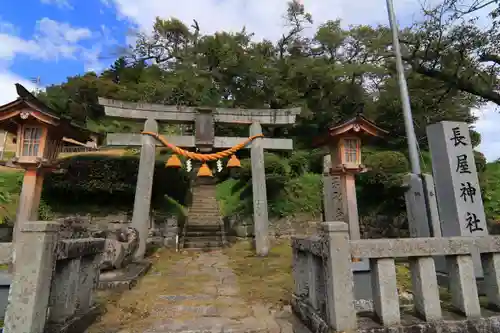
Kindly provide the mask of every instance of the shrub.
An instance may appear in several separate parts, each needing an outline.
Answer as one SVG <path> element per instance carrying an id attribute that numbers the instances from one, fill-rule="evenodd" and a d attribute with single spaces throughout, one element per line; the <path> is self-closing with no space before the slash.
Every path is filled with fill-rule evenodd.
<path id="1" fill-rule="evenodd" d="M 318 174 L 306 173 L 287 182 L 281 194 L 281 196 L 270 202 L 270 214 L 276 216 L 289 216 L 301 213 L 308 213 L 317 216 L 321 214 L 322 197 L 323 191 L 321 190 L 322 184 L 321 175 Z"/>
<path id="2" fill-rule="evenodd" d="M 69 204 L 82 203 L 106 205 L 115 205 L 120 207 L 133 205 L 139 164 L 139 158 L 135 156 L 120 156 L 82 155 L 64 159 L 62 163 L 63 173 L 52 173 L 45 179 L 43 196 L 47 203 L 56 202 L 65 202 Z M 153 208 L 160 209 L 166 195 L 183 205 L 188 189 L 188 176 L 184 170 L 165 168 L 163 162 L 159 161 L 155 165 L 152 196 Z"/>

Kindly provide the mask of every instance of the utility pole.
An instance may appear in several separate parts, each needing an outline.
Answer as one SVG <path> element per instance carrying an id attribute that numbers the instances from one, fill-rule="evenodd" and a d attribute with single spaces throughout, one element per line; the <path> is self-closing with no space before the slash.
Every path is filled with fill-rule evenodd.
<path id="1" fill-rule="evenodd" d="M 399 28 L 397 24 L 394 9 L 393 0 L 386 0 L 390 25 L 392 33 L 393 47 L 393 51 L 395 56 L 400 93 L 403 111 L 404 120 L 411 167 L 413 174 L 420 175 L 421 171 L 419 156 L 417 146 L 417 142 L 414 128 L 409 96 L 405 77 L 400 45 L 399 40 Z"/>
<path id="2" fill-rule="evenodd" d="M 405 182 L 408 189 L 405 194 L 405 198 L 410 232 L 410 237 L 439 237 L 441 233 L 436 198 L 434 194 L 434 183 L 431 175 L 426 175 L 422 174 L 416 137 L 414 128 L 409 95 L 404 70 L 399 39 L 399 28 L 397 24 L 393 0 L 386 0 L 387 8 L 392 36 L 393 48 L 396 64 L 399 88 L 408 147 L 409 157 L 411 168 L 411 172 L 407 177 Z"/>

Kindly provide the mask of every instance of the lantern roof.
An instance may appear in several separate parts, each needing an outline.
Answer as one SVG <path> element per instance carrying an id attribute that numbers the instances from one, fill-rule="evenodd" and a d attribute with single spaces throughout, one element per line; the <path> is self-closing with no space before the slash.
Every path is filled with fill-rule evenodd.
<path id="1" fill-rule="evenodd" d="M 0 106 L 0 128 L 9 132 L 13 133 L 17 132 L 18 123 L 23 121 L 29 116 L 33 117 L 39 122 L 52 127 L 63 136 L 67 138 L 82 142 L 91 141 L 94 137 L 101 138 L 99 134 L 91 131 L 73 122 L 71 118 L 63 115 L 58 115 L 50 108 L 28 91 L 25 87 L 18 83 L 15 84 L 18 97 L 16 100 Z"/>
<path id="2" fill-rule="evenodd" d="M 327 134 L 320 137 L 315 141 L 315 146 L 320 146 L 325 144 L 333 138 L 346 135 L 352 134 L 359 137 L 365 135 L 377 137 L 382 137 L 389 132 L 379 127 L 373 122 L 369 120 L 361 114 L 357 114 L 354 118 L 335 125 L 329 126 Z"/>

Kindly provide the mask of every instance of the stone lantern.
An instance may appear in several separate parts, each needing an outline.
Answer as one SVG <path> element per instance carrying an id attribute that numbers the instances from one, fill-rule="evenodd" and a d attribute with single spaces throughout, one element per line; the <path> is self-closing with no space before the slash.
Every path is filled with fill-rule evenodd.
<path id="1" fill-rule="evenodd" d="M 331 126 L 326 134 L 316 140 L 316 146 L 321 146 L 325 148 L 326 155 L 324 159 L 323 172 L 323 204 L 325 221 L 345 221 L 348 225 L 350 239 L 357 240 L 361 239 L 355 184 L 355 175 L 368 170 L 362 163 L 362 142 L 365 137 L 379 137 L 388 133 L 361 115 L 355 117 L 338 125 Z M 373 303 L 370 264 L 368 258 L 351 258 L 354 281 L 354 288 L 355 296 L 359 306 L 364 309 L 363 304 Z"/>
<path id="2" fill-rule="evenodd" d="M 325 186 L 332 186 L 328 190 L 331 194 L 326 196 L 330 202 L 324 201 L 325 211 L 333 212 L 330 214 L 326 214 L 325 219 L 330 220 L 345 221 L 349 226 L 350 239 L 360 239 L 360 233 L 355 184 L 355 175 L 359 173 L 367 171 L 366 167 L 362 164 L 361 147 L 362 149 L 362 139 L 368 136 L 379 137 L 388 132 L 378 127 L 372 122 L 361 115 L 357 115 L 355 118 L 329 128 L 327 134 L 321 137 L 316 141 L 316 145 L 325 147 L 329 156 L 330 165 L 327 171 L 331 183 L 325 182 Z"/>
<path id="3" fill-rule="evenodd" d="M 91 141 L 97 134 L 75 124 L 69 119 L 57 115 L 22 86 L 16 83 L 16 89 L 19 97 L 14 101 L 0 106 L 0 128 L 15 135 L 17 139 L 16 155 L 10 162 L 14 165 L 25 170 L 18 211 L 16 217 L 16 224 L 14 232 L 14 239 L 19 228 L 19 222 L 34 221 L 38 219 L 38 210 L 43 183 L 44 173 L 53 169 L 59 153 L 63 145 L 63 140 L 68 138 L 81 142 Z"/>

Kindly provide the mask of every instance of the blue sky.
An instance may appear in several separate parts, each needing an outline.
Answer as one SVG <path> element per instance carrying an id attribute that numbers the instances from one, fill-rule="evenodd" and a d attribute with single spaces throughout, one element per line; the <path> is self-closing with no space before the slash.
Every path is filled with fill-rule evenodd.
<path id="1" fill-rule="evenodd" d="M 56 36 L 74 31 L 74 35 L 67 44 L 75 44 L 82 50 L 76 50 L 70 55 L 65 56 L 63 51 L 59 52 L 55 50 L 45 58 L 41 58 L 29 52 L 18 52 L 12 60 L 9 67 L 11 72 L 23 78 L 40 78 L 43 85 L 55 84 L 64 81 L 67 76 L 78 74 L 93 69 L 98 70 L 112 62 L 117 54 L 117 46 L 126 44 L 126 37 L 129 30 L 133 25 L 127 20 L 119 20 L 113 7 L 105 5 L 101 0 L 69 1 L 56 1 L 22 0 L 24 9 L 19 11 L 19 1 L 8 1 L 1 6 L 0 18 L 4 25 L 4 30 L 22 40 L 27 41 L 45 38 L 54 40 Z M 67 47 L 66 41 L 62 41 L 60 45 L 51 45 L 45 47 L 62 48 Z M 71 43 L 72 39 L 76 43 Z"/>
<path id="2" fill-rule="evenodd" d="M 199 22 L 202 32 L 211 33 L 219 30 L 240 31 L 243 26 L 255 33 L 255 37 L 275 40 L 280 37 L 284 29 L 282 16 L 285 11 L 287 0 L 79 0 L 0 0 L 0 105 L 16 98 L 14 83 L 18 82 L 33 90 L 37 87 L 29 80 L 40 77 L 40 89 L 48 85 L 61 83 L 69 76 L 81 74 L 89 70 L 100 72 L 117 58 L 119 48 L 133 41 L 133 31 L 150 32 L 155 17 L 169 18 L 176 17 L 187 23 L 195 19 Z M 344 24 L 387 24 L 387 14 L 384 0 L 301 0 L 317 25 L 330 19 L 341 18 Z M 490 161 L 500 157 L 500 138 L 497 139 L 495 125 L 500 119 L 494 107 L 490 105 L 476 112 L 480 117 L 477 127 L 483 137 L 481 149 Z M 400 25 L 407 24 L 417 17 L 420 7 L 420 0 L 397 0 L 395 6 Z"/>

